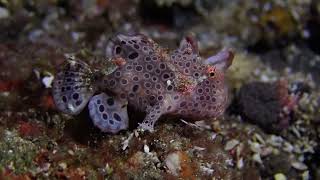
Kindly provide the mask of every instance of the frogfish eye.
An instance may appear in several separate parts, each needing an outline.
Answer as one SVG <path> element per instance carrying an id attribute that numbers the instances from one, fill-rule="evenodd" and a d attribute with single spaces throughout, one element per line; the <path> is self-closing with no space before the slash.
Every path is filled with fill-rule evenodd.
<path id="1" fill-rule="evenodd" d="M 214 72 L 210 72 L 209 75 L 211 77 L 215 76 L 215 73 Z"/>

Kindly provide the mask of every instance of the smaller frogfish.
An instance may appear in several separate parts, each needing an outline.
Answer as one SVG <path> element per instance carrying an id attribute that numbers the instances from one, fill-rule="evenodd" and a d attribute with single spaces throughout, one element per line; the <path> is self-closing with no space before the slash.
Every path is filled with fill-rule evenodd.
<path id="1" fill-rule="evenodd" d="M 94 125 L 104 132 L 115 133 L 128 128 L 128 117 L 127 106 L 131 106 L 135 109 L 146 113 L 144 120 L 139 124 L 139 128 L 150 131 L 154 131 L 154 126 L 157 120 L 163 115 L 176 115 L 192 119 L 207 118 L 213 118 L 222 114 L 226 108 L 228 96 L 228 90 L 225 81 L 224 75 L 226 71 L 231 64 L 233 59 L 233 53 L 229 50 L 222 50 L 215 55 L 203 60 L 199 54 L 196 40 L 190 36 L 183 39 L 177 49 L 171 52 L 161 47 L 151 39 L 144 35 L 128 35 L 118 34 L 111 38 L 106 46 L 106 55 L 111 63 L 116 65 L 115 71 L 108 73 L 102 73 L 108 67 L 103 67 L 99 70 L 92 70 L 87 64 L 80 60 L 70 60 L 66 62 L 58 72 L 53 83 L 53 92 L 54 101 L 58 109 L 67 114 L 75 115 L 79 113 L 88 105 L 89 113 Z"/>

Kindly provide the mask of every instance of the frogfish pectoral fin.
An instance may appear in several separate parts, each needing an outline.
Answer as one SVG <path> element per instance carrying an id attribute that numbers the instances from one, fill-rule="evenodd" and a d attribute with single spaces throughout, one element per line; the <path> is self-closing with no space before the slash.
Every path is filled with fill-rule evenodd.
<path id="1" fill-rule="evenodd" d="M 127 106 L 127 102 L 110 96 L 104 93 L 103 93 L 96 95 L 91 98 L 88 106 L 89 110 L 90 116 L 95 126 L 99 128 L 102 132 L 116 133 L 120 131 L 128 128 L 128 124 L 129 118 L 128 120 Z"/>

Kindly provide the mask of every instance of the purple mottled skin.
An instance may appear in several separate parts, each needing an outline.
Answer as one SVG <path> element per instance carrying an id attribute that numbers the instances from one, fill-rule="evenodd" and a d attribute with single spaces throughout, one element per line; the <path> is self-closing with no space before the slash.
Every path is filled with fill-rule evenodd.
<path id="1" fill-rule="evenodd" d="M 224 50 L 206 60 L 200 58 L 196 43 L 193 38 L 187 37 L 182 40 L 178 49 L 170 53 L 159 46 L 149 38 L 143 35 L 128 36 L 119 34 L 111 39 L 106 48 L 106 53 L 112 62 L 118 66 L 116 70 L 110 74 L 106 75 L 95 83 L 87 83 L 87 88 L 82 91 L 83 101 L 88 102 L 93 93 L 97 91 L 108 92 L 108 97 L 112 97 L 120 105 L 124 105 L 128 104 L 134 107 L 138 110 L 146 112 L 146 116 L 139 127 L 146 130 L 153 131 L 155 122 L 163 115 L 168 114 L 175 115 L 179 115 L 190 118 L 210 118 L 219 116 L 224 112 L 227 102 L 228 92 L 224 80 L 224 74 L 227 69 L 232 63 L 233 55 L 230 51 Z M 101 105 L 97 104 L 97 98 L 95 95 L 89 103 L 90 116 L 96 124 L 102 131 L 115 133 L 128 126 L 121 123 L 113 128 L 114 123 L 106 124 L 103 118 L 103 113 L 107 113 L 108 117 L 118 113 L 123 118 L 125 123 L 127 123 L 127 115 L 126 109 L 114 108 L 108 108 L 106 103 Z M 68 107 L 69 98 L 65 101 L 62 100 L 61 86 L 56 83 L 54 85 L 54 96 L 59 109 L 68 113 L 73 112 L 70 107 L 77 110 L 77 114 L 85 105 L 80 104 L 81 108 L 74 107 L 76 102 L 72 102 Z M 57 77 L 61 84 L 64 84 L 65 77 Z M 102 105 L 104 112 L 97 109 Z M 86 78 L 88 82 L 91 78 Z M 88 69 L 88 73 L 92 72 Z"/>

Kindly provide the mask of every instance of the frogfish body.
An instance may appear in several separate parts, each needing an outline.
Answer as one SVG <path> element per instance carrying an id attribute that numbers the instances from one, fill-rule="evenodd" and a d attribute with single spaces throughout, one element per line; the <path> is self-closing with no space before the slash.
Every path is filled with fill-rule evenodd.
<path id="1" fill-rule="evenodd" d="M 210 118 L 219 116 L 224 112 L 227 103 L 228 93 L 224 78 L 224 73 L 231 64 L 233 57 L 233 53 L 228 50 L 222 50 L 217 54 L 207 59 L 202 59 L 199 55 L 196 41 L 191 37 L 187 37 L 182 40 L 178 49 L 170 52 L 162 48 L 149 38 L 143 35 L 125 35 L 119 34 L 110 39 L 106 49 L 106 54 L 111 62 L 118 66 L 112 73 L 104 75 L 96 71 L 93 72 L 87 64 L 79 60 L 71 60 L 66 63 L 57 74 L 53 84 L 53 95 L 57 108 L 63 112 L 74 115 L 80 113 L 84 107 L 88 104 L 90 116 L 94 124 L 104 132 L 116 133 L 128 127 L 128 120 L 127 105 L 134 107 L 140 111 L 146 112 L 146 116 L 139 127 L 152 132 L 154 129 L 154 125 L 161 116 L 166 114 L 177 115 L 192 118 Z"/>

